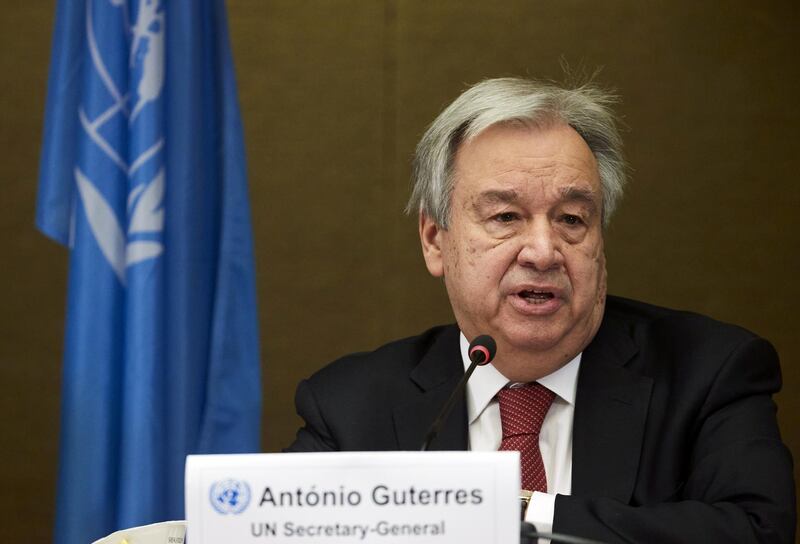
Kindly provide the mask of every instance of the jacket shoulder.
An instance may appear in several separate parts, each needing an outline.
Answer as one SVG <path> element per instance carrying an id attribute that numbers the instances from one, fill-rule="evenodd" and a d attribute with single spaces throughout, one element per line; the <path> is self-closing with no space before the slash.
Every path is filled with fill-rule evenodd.
<path id="1" fill-rule="evenodd" d="M 663 307 L 617 296 L 611 296 L 607 298 L 605 319 L 625 326 L 634 332 L 645 331 L 650 335 L 667 340 L 704 344 L 709 342 L 738 343 L 759 339 L 757 335 L 747 329 L 694 312 Z"/>
<path id="2" fill-rule="evenodd" d="M 774 393 L 781 388 L 781 376 L 778 354 L 768 341 L 741 327 L 692 312 L 669 309 L 618 297 L 609 298 L 603 326 L 611 337 L 619 338 L 620 333 L 633 344 L 635 354 L 627 367 L 656 380 L 656 388 L 696 389 L 701 397 L 722 385 L 727 391 L 740 392 L 746 389 L 751 392 Z"/>
<path id="3" fill-rule="evenodd" d="M 308 380 L 312 385 L 339 386 L 351 386 L 355 383 L 376 385 L 383 382 L 396 382 L 399 376 L 407 377 L 414 368 L 437 341 L 444 336 L 458 336 L 458 328 L 454 325 L 442 325 L 427 330 L 421 334 L 393 341 L 383 345 L 372 351 L 349 354 L 335 360 L 312 375 Z"/>
<path id="4" fill-rule="evenodd" d="M 391 342 L 373 351 L 347 355 L 329 364 L 299 384 L 295 400 L 298 413 L 307 423 L 298 433 L 297 440 L 287 451 L 315 451 L 338 450 L 345 451 L 398 449 L 399 445 L 395 430 L 394 410 L 397 406 L 417 397 L 423 393 L 423 383 L 413 377 L 426 360 L 438 364 L 441 346 L 446 345 L 449 354 L 454 357 L 457 350 L 458 330 L 455 326 L 444 326 L 431 329 L 419 335 Z M 448 365 L 433 364 L 437 369 Z M 451 367 L 460 362 L 453 360 Z"/>

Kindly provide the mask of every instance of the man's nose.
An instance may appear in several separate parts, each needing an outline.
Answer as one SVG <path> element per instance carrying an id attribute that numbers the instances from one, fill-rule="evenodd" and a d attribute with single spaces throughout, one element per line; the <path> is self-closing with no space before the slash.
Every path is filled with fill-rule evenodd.
<path id="1" fill-rule="evenodd" d="M 521 246 L 517 257 L 518 265 L 534 268 L 539 271 L 546 271 L 560 267 L 563 263 L 563 257 L 561 250 L 560 237 L 547 217 L 537 217 L 530 221 L 521 235 Z"/>

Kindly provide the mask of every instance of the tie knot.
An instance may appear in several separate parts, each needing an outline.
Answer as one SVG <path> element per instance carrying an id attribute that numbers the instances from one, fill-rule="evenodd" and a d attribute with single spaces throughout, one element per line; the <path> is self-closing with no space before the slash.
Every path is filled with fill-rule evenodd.
<path id="1" fill-rule="evenodd" d="M 554 392 L 536 382 L 517 386 L 504 388 L 497 393 L 500 409 L 502 430 L 504 439 L 520 435 L 533 435 L 538 437 L 542 424 L 555 396 Z"/>

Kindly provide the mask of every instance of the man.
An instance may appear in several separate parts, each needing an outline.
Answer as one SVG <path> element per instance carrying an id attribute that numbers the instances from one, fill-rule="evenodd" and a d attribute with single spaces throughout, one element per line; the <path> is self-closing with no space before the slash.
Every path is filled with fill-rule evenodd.
<path id="1" fill-rule="evenodd" d="M 795 504 L 791 456 L 780 440 L 771 395 L 780 389 L 780 371 L 773 347 L 745 330 L 700 316 L 607 296 L 603 232 L 621 194 L 625 179 L 620 140 L 609 105 L 612 99 L 591 85 L 573 89 L 515 79 L 486 80 L 466 91 L 432 123 L 418 146 L 415 161 L 415 185 L 408 211 L 418 211 L 422 250 L 429 273 L 443 278 L 457 323 L 387 345 L 371 353 L 345 356 L 298 386 L 296 407 L 306 423 L 289 451 L 418 450 L 428 426 L 468 364 L 467 345 L 476 336 L 489 333 L 498 343 L 493 364 L 477 370 L 469 383 L 466 398 L 449 419 L 432 449 L 521 450 L 524 487 L 534 492 L 525 517 L 539 528 L 612 542 L 794 542 Z"/>

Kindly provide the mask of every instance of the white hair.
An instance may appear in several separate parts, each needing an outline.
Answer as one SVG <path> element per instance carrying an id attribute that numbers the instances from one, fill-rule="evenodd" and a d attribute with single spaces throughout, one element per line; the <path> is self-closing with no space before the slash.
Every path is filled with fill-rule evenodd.
<path id="1" fill-rule="evenodd" d="M 550 83 L 514 78 L 498 78 L 483 81 L 467 89 L 438 116 L 428 128 L 417 146 L 413 163 L 413 191 L 406 209 L 407 214 L 417 212 L 431 217 L 440 227 L 447 228 L 449 220 L 452 194 L 454 185 L 453 170 L 454 157 L 461 143 L 469 141 L 491 126 L 508 123 L 538 126 L 548 123 L 562 121 L 572 127 L 585 141 L 597 160 L 603 200 L 603 226 L 607 225 L 623 192 L 623 187 L 626 181 L 626 168 L 622 152 L 622 143 L 611 107 L 617 97 L 589 83 L 570 89 Z"/>

